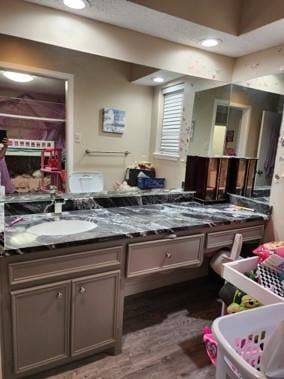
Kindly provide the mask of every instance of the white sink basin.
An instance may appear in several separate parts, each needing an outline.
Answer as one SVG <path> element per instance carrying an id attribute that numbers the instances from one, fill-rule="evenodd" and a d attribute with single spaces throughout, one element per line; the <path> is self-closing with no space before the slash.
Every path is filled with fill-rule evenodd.
<path id="1" fill-rule="evenodd" d="M 61 220 L 57 221 L 46 222 L 39 224 L 33 226 L 27 229 L 27 232 L 31 233 L 38 236 L 54 236 L 69 235 L 81 233 L 89 231 L 97 227 L 97 224 L 88 221 L 80 220 Z"/>

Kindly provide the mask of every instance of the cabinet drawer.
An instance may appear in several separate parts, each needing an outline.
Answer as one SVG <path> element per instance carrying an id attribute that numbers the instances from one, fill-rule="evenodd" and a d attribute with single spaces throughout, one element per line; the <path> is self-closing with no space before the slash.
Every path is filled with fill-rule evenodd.
<path id="1" fill-rule="evenodd" d="M 153 241 L 145 243 L 130 244 L 129 246 L 127 268 L 127 277 L 134 277 L 138 276 L 180 267 L 188 266 L 199 267 L 202 263 L 203 257 L 204 235 L 202 234 L 191 236 L 177 238 L 173 240 L 166 239 L 157 241 Z"/>
<path id="2" fill-rule="evenodd" d="M 256 269 L 258 261 L 258 257 L 252 257 L 250 258 L 244 259 L 224 264 L 223 278 L 235 286 L 256 299 L 264 305 L 275 304 L 275 303 L 284 302 L 284 298 L 277 295 L 268 289 L 262 286 L 256 282 L 244 275 L 244 273 L 252 271 Z"/>
<path id="3" fill-rule="evenodd" d="M 208 233 L 207 240 L 206 248 L 209 249 L 223 247 L 232 245 L 234 238 L 235 234 L 238 233 L 242 234 L 243 238 L 243 241 L 253 241 L 262 240 L 264 233 L 264 225 L 246 228 L 237 229 L 226 231 L 212 233 Z"/>
<path id="4" fill-rule="evenodd" d="M 9 276 L 10 284 L 24 283 L 36 280 L 53 277 L 74 272 L 79 272 L 96 269 L 97 268 L 113 268 L 118 267 L 121 263 L 122 251 L 122 247 L 115 247 L 93 251 L 84 252 L 49 258 L 37 259 L 21 263 L 9 264 Z"/>

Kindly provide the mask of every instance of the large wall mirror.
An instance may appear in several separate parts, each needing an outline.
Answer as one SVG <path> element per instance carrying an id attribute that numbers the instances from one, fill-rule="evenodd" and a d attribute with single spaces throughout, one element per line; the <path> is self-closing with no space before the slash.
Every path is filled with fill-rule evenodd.
<path id="1" fill-rule="evenodd" d="M 193 121 L 195 128 L 195 133 L 189 144 L 189 151 L 190 155 L 217 156 L 233 156 L 243 158 L 253 158 L 257 159 L 255 174 L 254 190 L 251 195 L 262 201 L 268 202 L 273 175 L 276 155 L 282 119 L 284 95 L 284 74 L 265 76 L 244 82 L 227 85 L 196 93 L 193 114 Z"/>
<path id="2" fill-rule="evenodd" d="M 22 60 L 11 55 L 11 68 L 8 63 L 0 69 L 0 129 L 5 132 L 9 140 L 9 145 L 1 162 L 2 168 L 2 181 L 6 188 L 6 193 L 34 194 L 48 191 L 49 186 L 55 184 L 60 191 L 81 192 L 123 191 L 130 189 L 121 184 L 126 180 L 130 183 L 128 170 L 146 168 L 146 175 L 155 172 L 157 178 L 165 179 L 163 183 L 166 189 L 182 188 L 185 172 L 185 158 L 188 151 L 188 144 L 191 139 L 203 146 L 207 143 L 192 118 L 196 93 L 221 88 L 224 84 L 215 80 L 193 77 L 186 77 L 178 73 L 107 58 L 39 44 L 32 45 L 27 41 L 21 41 L 22 50 L 27 49 L 31 70 L 25 66 L 25 71 L 15 70 L 14 64 L 21 65 Z M 73 88 L 66 89 L 66 80 L 58 79 L 60 73 L 72 76 Z M 72 109 L 74 130 L 70 128 L 68 109 Z M 78 174 L 71 187 L 70 175 L 74 173 Z M 56 77 L 44 75 L 45 71 L 56 72 Z M 135 177 L 130 190 L 142 190 L 136 188 Z M 73 99 L 69 102 L 69 91 L 72 91 Z M 35 74 L 32 67 L 37 67 Z"/>
<path id="3" fill-rule="evenodd" d="M 85 181 L 87 192 L 102 191 L 125 190 L 120 184 L 127 178 L 129 170 L 138 167 L 154 169 L 157 177 L 164 178 L 165 189 L 181 188 L 185 175 L 186 155 L 216 156 L 220 155 L 257 158 L 257 163 L 254 196 L 268 197 L 273 175 L 275 157 L 282 115 L 284 87 L 283 75 L 272 75 L 240 83 L 231 84 L 203 78 L 186 76 L 176 73 L 107 58 L 39 44 L 31 47 L 29 43 L 21 41 L 23 51 L 27 48 L 30 61 L 42 75 L 26 71 L 24 76 L 17 76 L 12 65 L 0 68 L 0 129 L 7 134 L 9 145 L 1 162 L 1 181 L 5 183 L 7 193 L 12 192 L 33 194 L 44 191 L 54 182 L 61 191 L 70 191 L 69 175 L 74 172 L 83 175 L 95 174 L 91 188 Z M 69 89 L 73 95 L 72 103 L 68 103 L 69 97 L 65 80 L 45 75 L 44 71 L 64 73 L 73 77 L 74 88 Z M 70 126 L 67 110 L 72 108 L 74 129 Z M 42 150 L 53 149 L 53 155 L 46 151 L 42 156 Z M 75 192 L 79 190 L 75 183 Z M 12 71 L 9 76 L 6 71 Z"/>

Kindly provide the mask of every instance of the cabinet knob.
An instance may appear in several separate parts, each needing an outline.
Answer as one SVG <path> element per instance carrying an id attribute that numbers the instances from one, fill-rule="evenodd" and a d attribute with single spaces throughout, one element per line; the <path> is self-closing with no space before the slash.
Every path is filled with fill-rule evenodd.
<path id="1" fill-rule="evenodd" d="M 63 293 L 62 292 L 58 292 L 56 295 L 56 298 L 59 299 L 63 297 Z"/>
<path id="2" fill-rule="evenodd" d="M 167 251 L 165 255 L 167 259 L 168 257 L 170 259 L 172 256 L 172 254 L 168 252 Z"/>
<path id="3" fill-rule="evenodd" d="M 86 288 L 82 287 L 80 287 L 79 292 L 80 294 L 84 294 L 86 292 Z"/>

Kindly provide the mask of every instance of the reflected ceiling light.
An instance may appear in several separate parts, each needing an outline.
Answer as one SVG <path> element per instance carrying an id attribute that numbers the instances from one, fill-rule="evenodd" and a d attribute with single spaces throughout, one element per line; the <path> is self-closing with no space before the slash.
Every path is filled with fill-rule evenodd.
<path id="1" fill-rule="evenodd" d="M 200 44 L 205 47 L 214 47 L 218 45 L 222 42 L 222 40 L 214 38 L 207 38 L 200 41 Z"/>
<path id="2" fill-rule="evenodd" d="M 152 80 L 156 83 L 163 83 L 164 82 L 164 78 L 160 77 L 154 77 Z"/>
<path id="3" fill-rule="evenodd" d="M 32 76 L 28 74 L 16 72 L 10 71 L 4 71 L 3 74 L 5 77 L 13 81 L 23 83 L 30 82 L 34 79 L 33 76 Z"/>
<path id="4" fill-rule="evenodd" d="M 70 8 L 78 10 L 84 9 L 88 4 L 86 0 L 63 0 L 64 5 Z"/>

